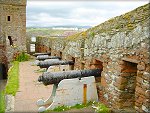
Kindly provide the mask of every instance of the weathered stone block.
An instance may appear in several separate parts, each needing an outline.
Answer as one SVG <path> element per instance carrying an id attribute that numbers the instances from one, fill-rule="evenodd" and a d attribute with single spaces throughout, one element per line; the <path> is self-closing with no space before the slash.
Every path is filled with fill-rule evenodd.
<path id="1" fill-rule="evenodd" d="M 127 78 L 120 76 L 121 77 L 117 78 L 116 82 L 119 84 L 123 84 L 126 85 L 128 80 L 127 79 Z"/>
<path id="2" fill-rule="evenodd" d="M 135 106 L 140 107 L 141 105 L 141 103 L 138 103 L 136 100 L 135 105 Z"/>
<path id="3" fill-rule="evenodd" d="M 135 88 L 136 92 L 137 92 L 143 95 L 145 95 L 145 91 L 140 87 L 136 86 L 136 90 Z"/>
<path id="4" fill-rule="evenodd" d="M 146 72 L 144 72 L 142 78 L 145 80 L 150 81 L 150 73 Z"/>
<path id="5" fill-rule="evenodd" d="M 143 64 L 139 64 L 138 66 L 137 64 L 137 69 L 143 71 L 141 70 L 145 70 L 145 65 Z"/>
<path id="6" fill-rule="evenodd" d="M 150 100 L 150 90 L 146 90 L 145 93 L 146 98 L 149 98 Z"/>
<path id="7" fill-rule="evenodd" d="M 146 106 L 142 105 L 142 110 L 147 113 L 149 113 L 150 112 L 150 108 L 149 110 Z"/>
<path id="8" fill-rule="evenodd" d="M 121 73 L 120 76 L 127 77 L 127 76 L 131 76 L 131 74 L 129 73 Z"/>
<path id="9" fill-rule="evenodd" d="M 124 90 L 125 89 L 125 85 L 124 84 L 120 84 L 116 82 L 112 82 L 114 83 L 112 84 L 120 90 Z"/>
<path id="10" fill-rule="evenodd" d="M 141 77 L 137 76 L 136 79 L 137 82 L 142 83 L 143 81 L 143 79 Z"/>
<path id="11" fill-rule="evenodd" d="M 107 87 L 108 84 L 107 84 L 106 80 L 102 75 L 101 80 L 101 84 L 103 87 Z"/>

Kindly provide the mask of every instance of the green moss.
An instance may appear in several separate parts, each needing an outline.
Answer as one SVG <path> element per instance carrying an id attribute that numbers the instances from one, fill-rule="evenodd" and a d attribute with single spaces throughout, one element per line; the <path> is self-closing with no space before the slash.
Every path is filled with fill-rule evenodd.
<path id="1" fill-rule="evenodd" d="M 104 104 L 100 103 L 98 103 L 98 104 L 95 111 L 98 113 L 110 113 L 111 112 L 109 108 L 107 108 Z"/>
<path id="2" fill-rule="evenodd" d="M 9 69 L 8 73 L 8 77 L 7 84 L 5 89 L 5 93 L 7 94 L 11 94 L 15 96 L 16 93 L 19 87 L 19 62 L 17 61 L 15 61 L 12 63 L 12 67 Z"/>
<path id="3" fill-rule="evenodd" d="M 95 35 L 95 32 L 93 32 L 89 35 L 92 37 L 96 36 Z"/>
<path id="4" fill-rule="evenodd" d="M 5 94 L 4 96 L 4 91 L 0 91 L 0 113 L 5 113 L 5 96 L 4 98 Z"/>
<path id="5" fill-rule="evenodd" d="M 46 72 L 46 69 L 39 69 L 34 71 L 36 72 L 34 73 L 41 73 Z"/>

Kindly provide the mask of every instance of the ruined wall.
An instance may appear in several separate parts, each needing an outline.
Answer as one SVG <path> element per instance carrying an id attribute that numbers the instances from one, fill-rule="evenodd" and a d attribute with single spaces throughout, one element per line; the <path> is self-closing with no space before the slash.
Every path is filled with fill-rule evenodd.
<path id="1" fill-rule="evenodd" d="M 150 40 L 149 33 L 149 4 L 148 4 L 134 10 L 130 12 L 117 17 L 111 19 L 93 28 L 91 28 L 84 32 L 63 39 L 64 43 L 63 42 L 64 46 L 62 46 L 61 39 L 54 40 L 51 42 L 52 50 L 56 52 L 62 50 L 62 55 L 64 59 L 70 59 L 74 58 L 75 62 L 75 69 L 87 69 L 92 68 L 90 69 L 98 68 L 102 70 L 101 76 L 102 77 L 98 80 L 100 84 L 98 85 L 99 99 L 104 103 L 113 108 L 118 109 L 129 109 L 129 108 L 137 110 L 139 112 L 146 112 L 150 111 L 149 104 L 150 104 L 149 99 L 149 95 L 148 97 L 150 91 L 149 87 L 150 81 L 150 66 L 149 55 L 150 55 L 149 51 L 150 47 L 149 44 Z"/>
<path id="2" fill-rule="evenodd" d="M 9 65 L 8 67 L 9 62 L 13 59 L 14 54 L 21 51 L 25 51 L 26 49 L 26 44 L 25 46 L 26 38 L 26 0 L 0 0 L 0 63 L 5 65 L 6 70 L 7 72 Z"/>
<path id="3" fill-rule="evenodd" d="M 51 52 L 52 43 L 52 39 L 47 37 L 42 37 L 38 36 L 40 37 L 36 37 L 36 45 L 35 52 Z"/>
<path id="4" fill-rule="evenodd" d="M 19 51 L 26 50 L 26 44 L 25 46 L 26 38 L 26 0 L 7 0 L 3 1 L 1 0 L 0 3 L 0 18 L 1 34 L 3 35 L 3 39 L 6 40 L 4 45 L 6 45 L 7 57 L 9 61 L 11 60 L 14 52 Z M 10 45 L 10 41 L 9 36 L 11 37 L 12 42 Z"/>
<path id="5" fill-rule="evenodd" d="M 150 81 L 148 79 L 149 71 L 150 73 L 149 66 L 149 39 L 149 18 L 148 13 L 149 9 L 148 5 L 146 5 L 137 9 L 133 11 L 112 19 L 98 26 L 87 31 L 88 37 L 85 41 L 84 57 L 88 62 L 91 58 L 93 59 L 97 59 L 103 63 L 103 68 L 101 82 L 102 88 L 101 86 L 102 91 L 103 99 L 102 101 L 104 101 L 115 108 L 121 109 L 125 109 L 127 107 L 135 107 L 137 111 L 144 112 L 141 110 L 148 111 L 148 98 L 145 93 L 149 91 L 148 85 Z M 147 75 L 147 78 L 143 77 Z"/>

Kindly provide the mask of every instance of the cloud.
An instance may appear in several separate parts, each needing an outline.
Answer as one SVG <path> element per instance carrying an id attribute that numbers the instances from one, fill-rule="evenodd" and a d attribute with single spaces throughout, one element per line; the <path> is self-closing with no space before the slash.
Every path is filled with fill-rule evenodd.
<path id="1" fill-rule="evenodd" d="M 94 26 L 109 19 L 110 18 L 121 15 L 122 14 L 132 10 L 149 2 L 147 1 L 142 1 L 144 2 L 138 1 L 126 1 L 128 2 L 122 1 L 111 1 L 113 2 L 107 1 L 62 1 L 44 1 L 40 0 L 42 1 L 27 1 L 27 27 L 32 26 L 40 26 L 47 27 L 45 26 L 64 25 L 79 25 L 90 26 Z"/>

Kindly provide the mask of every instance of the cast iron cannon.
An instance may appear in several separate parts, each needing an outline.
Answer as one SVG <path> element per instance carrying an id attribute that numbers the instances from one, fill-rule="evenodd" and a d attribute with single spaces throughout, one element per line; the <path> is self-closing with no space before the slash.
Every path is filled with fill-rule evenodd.
<path id="1" fill-rule="evenodd" d="M 49 52 L 47 53 L 34 53 L 33 56 L 38 57 L 36 56 L 43 55 L 51 55 L 51 53 Z"/>
<path id="2" fill-rule="evenodd" d="M 49 59 L 51 60 L 44 61 L 40 61 L 37 65 L 38 66 L 41 68 L 49 68 L 50 66 L 57 65 L 74 65 L 74 62 L 72 61 L 65 61 L 53 59 Z"/>
<path id="3" fill-rule="evenodd" d="M 38 80 L 39 82 L 43 82 L 44 85 L 48 85 L 53 84 L 53 88 L 52 93 L 49 98 L 45 100 L 41 99 L 38 100 L 37 103 L 38 106 L 41 106 L 38 111 L 42 112 L 46 110 L 54 109 L 54 108 L 59 106 L 64 105 L 68 106 L 78 104 L 85 103 L 88 101 L 97 101 L 98 99 L 96 86 L 95 81 L 95 77 L 100 77 L 101 75 L 101 71 L 103 70 L 97 69 L 91 69 L 89 70 L 74 70 L 58 72 L 46 72 L 39 76 Z M 44 106 L 49 104 L 49 107 L 45 108 Z M 67 97 L 66 95 L 67 93 Z M 61 81 L 63 82 L 60 82 Z"/>
<path id="4" fill-rule="evenodd" d="M 103 70 L 97 69 L 92 69 L 88 70 L 73 70 L 69 71 L 55 72 L 47 72 L 43 73 L 40 77 L 39 75 L 38 81 L 41 82 L 43 82 L 44 85 L 54 84 L 58 84 L 61 80 L 66 79 L 78 78 L 80 79 L 82 77 L 87 77 L 91 76 L 100 77 L 101 75 L 101 71 Z"/>
<path id="5" fill-rule="evenodd" d="M 61 59 L 61 57 L 57 56 L 52 56 L 44 55 L 41 55 L 37 56 L 36 60 L 42 61 L 48 59 Z"/>

